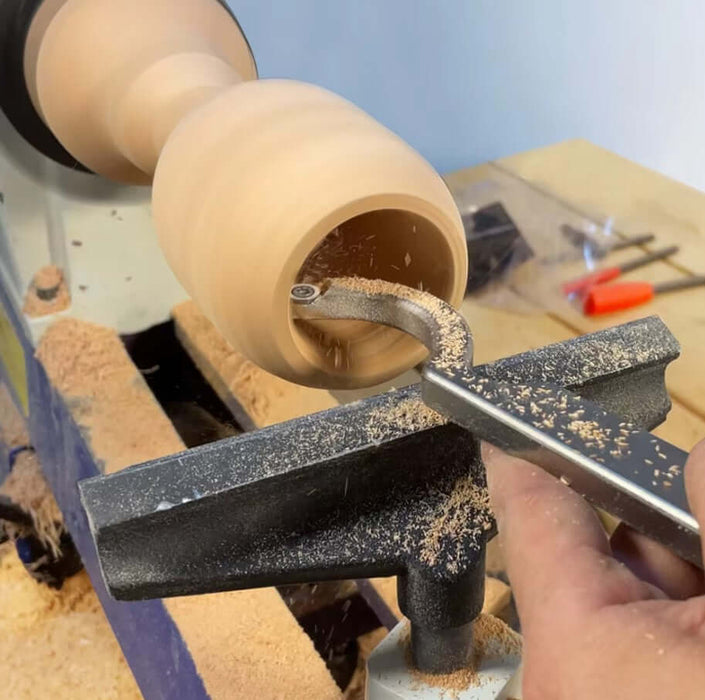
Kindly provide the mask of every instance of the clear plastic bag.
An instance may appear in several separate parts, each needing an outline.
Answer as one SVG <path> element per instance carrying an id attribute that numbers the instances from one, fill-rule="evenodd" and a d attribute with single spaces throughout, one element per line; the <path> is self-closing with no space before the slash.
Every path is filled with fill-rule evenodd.
<path id="1" fill-rule="evenodd" d="M 614 248 L 623 245 L 623 238 L 615 231 L 614 222 L 608 217 L 591 216 L 578 210 L 494 164 L 485 167 L 487 178 L 451 188 L 465 226 L 469 257 L 468 294 L 483 303 L 526 313 L 537 313 L 574 303 L 563 291 L 564 284 L 599 267 Z"/>

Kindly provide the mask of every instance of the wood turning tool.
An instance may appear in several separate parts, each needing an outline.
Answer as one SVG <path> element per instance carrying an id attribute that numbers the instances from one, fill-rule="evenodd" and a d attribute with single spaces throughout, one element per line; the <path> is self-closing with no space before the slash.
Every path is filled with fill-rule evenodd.
<path id="1" fill-rule="evenodd" d="M 363 280 L 339 280 L 325 286 L 297 285 L 290 290 L 294 315 L 304 322 L 324 318 L 354 318 L 383 323 L 410 333 L 432 350 L 421 370 L 421 385 L 384 394 L 80 483 L 83 504 L 88 514 L 107 587 L 116 598 L 131 600 L 319 580 L 397 575 L 400 607 L 411 623 L 410 643 L 413 662 L 420 670 L 444 674 L 467 666 L 473 653 L 473 624 L 482 606 L 485 545 L 496 529 L 483 497 L 485 482 L 478 437 L 540 464 L 594 502 L 693 561 L 699 562 L 698 529 L 686 506 L 682 468 L 686 454 L 645 432 L 662 421 L 671 405 L 663 384 L 665 365 L 678 355 L 678 345 L 664 325 L 654 317 L 475 368 L 471 366 L 472 337 L 462 316 L 432 296 L 393 285 L 388 293 Z M 370 660 L 370 682 L 384 684 L 374 665 Z M 450 419 L 425 411 L 422 401 Z M 393 666 L 403 675 L 402 657 Z"/>
<path id="2" fill-rule="evenodd" d="M 529 460 L 562 480 L 593 503 L 702 568 L 702 557 L 698 522 L 690 512 L 685 491 L 684 470 L 687 453 L 559 386 L 503 382 L 476 375 L 472 367 L 472 335 L 463 317 L 445 303 L 409 288 L 399 297 L 393 285 L 380 284 L 381 292 L 367 292 L 367 285 L 346 280 L 332 282 L 326 289 L 294 287 L 292 295 L 299 318 L 353 318 L 389 325 L 416 336 L 431 352 L 420 370 L 423 402 L 455 423 L 510 454 Z M 651 474 L 643 465 L 652 465 Z"/>

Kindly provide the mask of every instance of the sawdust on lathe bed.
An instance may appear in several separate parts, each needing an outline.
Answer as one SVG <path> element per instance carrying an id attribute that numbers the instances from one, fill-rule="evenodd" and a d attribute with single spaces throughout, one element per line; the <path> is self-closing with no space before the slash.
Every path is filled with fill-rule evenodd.
<path id="1" fill-rule="evenodd" d="M 164 604 L 178 627 L 210 696 L 215 700 L 250 698 L 277 700 L 281 698 L 315 698 L 319 700 L 339 700 L 340 692 L 306 633 L 302 630 L 274 588 L 164 599 Z M 113 473 L 129 465 L 183 451 L 185 446 L 132 362 L 114 330 L 67 317 L 53 324 L 42 337 L 37 353 L 52 382 L 61 392 L 88 442 L 94 458 L 103 463 L 106 473 Z"/>
<path id="2" fill-rule="evenodd" d="M 71 318 L 64 318 L 55 323 L 43 334 L 36 352 L 56 388 L 64 395 L 73 415 L 89 442 L 95 458 L 104 465 L 105 473 L 111 473 L 130 465 L 142 462 L 184 449 L 183 443 L 129 357 L 117 334 L 109 328 Z"/>
<path id="3" fill-rule="evenodd" d="M 236 399 L 258 428 L 264 427 L 336 406 L 337 402 L 327 391 L 294 384 L 271 374 L 254 364 L 233 348 L 202 313 L 193 301 L 188 301 L 176 306 L 172 311 L 178 337 L 202 373 L 219 394 L 224 403 L 228 404 L 231 396 Z"/>
<path id="4" fill-rule="evenodd" d="M 69 291 L 61 269 L 52 264 L 40 269 L 34 276 L 25 296 L 23 311 L 27 316 L 38 317 L 55 313 L 67 309 L 70 305 L 71 300 Z M 58 288 L 52 299 L 42 299 L 37 293 L 37 289 L 50 289 L 54 287 Z"/>

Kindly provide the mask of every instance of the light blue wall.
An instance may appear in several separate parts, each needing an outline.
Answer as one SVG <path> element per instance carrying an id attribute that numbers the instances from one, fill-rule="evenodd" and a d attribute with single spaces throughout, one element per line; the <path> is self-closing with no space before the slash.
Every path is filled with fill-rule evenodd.
<path id="1" fill-rule="evenodd" d="M 253 47 L 262 77 L 292 77 L 323 85 L 354 101 L 409 141 L 443 172 L 567 138 L 582 137 L 705 190 L 705 2 L 696 0 L 229 0 Z"/>

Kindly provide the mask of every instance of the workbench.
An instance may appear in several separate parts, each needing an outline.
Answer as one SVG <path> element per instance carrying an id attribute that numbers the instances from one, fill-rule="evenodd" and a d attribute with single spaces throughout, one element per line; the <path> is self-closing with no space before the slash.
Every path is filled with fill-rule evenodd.
<path id="1" fill-rule="evenodd" d="M 574 140 L 530 151 L 487 164 L 455 172 L 445 177 L 451 189 L 492 177 L 495 167 L 507 171 L 587 217 L 613 217 L 615 230 L 626 235 L 648 232 L 656 234 L 656 241 L 642 247 L 645 251 L 676 244 L 681 250 L 667 260 L 656 262 L 623 278 L 656 282 L 705 273 L 705 194 L 636 164 L 583 140 Z M 705 373 L 701 367 L 705 342 L 705 287 L 655 297 L 648 305 L 604 316 L 588 317 L 565 304 L 545 314 L 519 314 L 466 300 L 463 309 L 475 337 L 476 363 L 486 362 L 497 358 L 654 314 L 660 316 L 681 343 L 682 355 L 667 371 L 667 385 L 674 404 L 668 419 L 655 433 L 684 449 L 689 449 L 705 435 Z M 616 252 L 608 257 L 610 266 L 640 254 L 633 248 Z"/>

